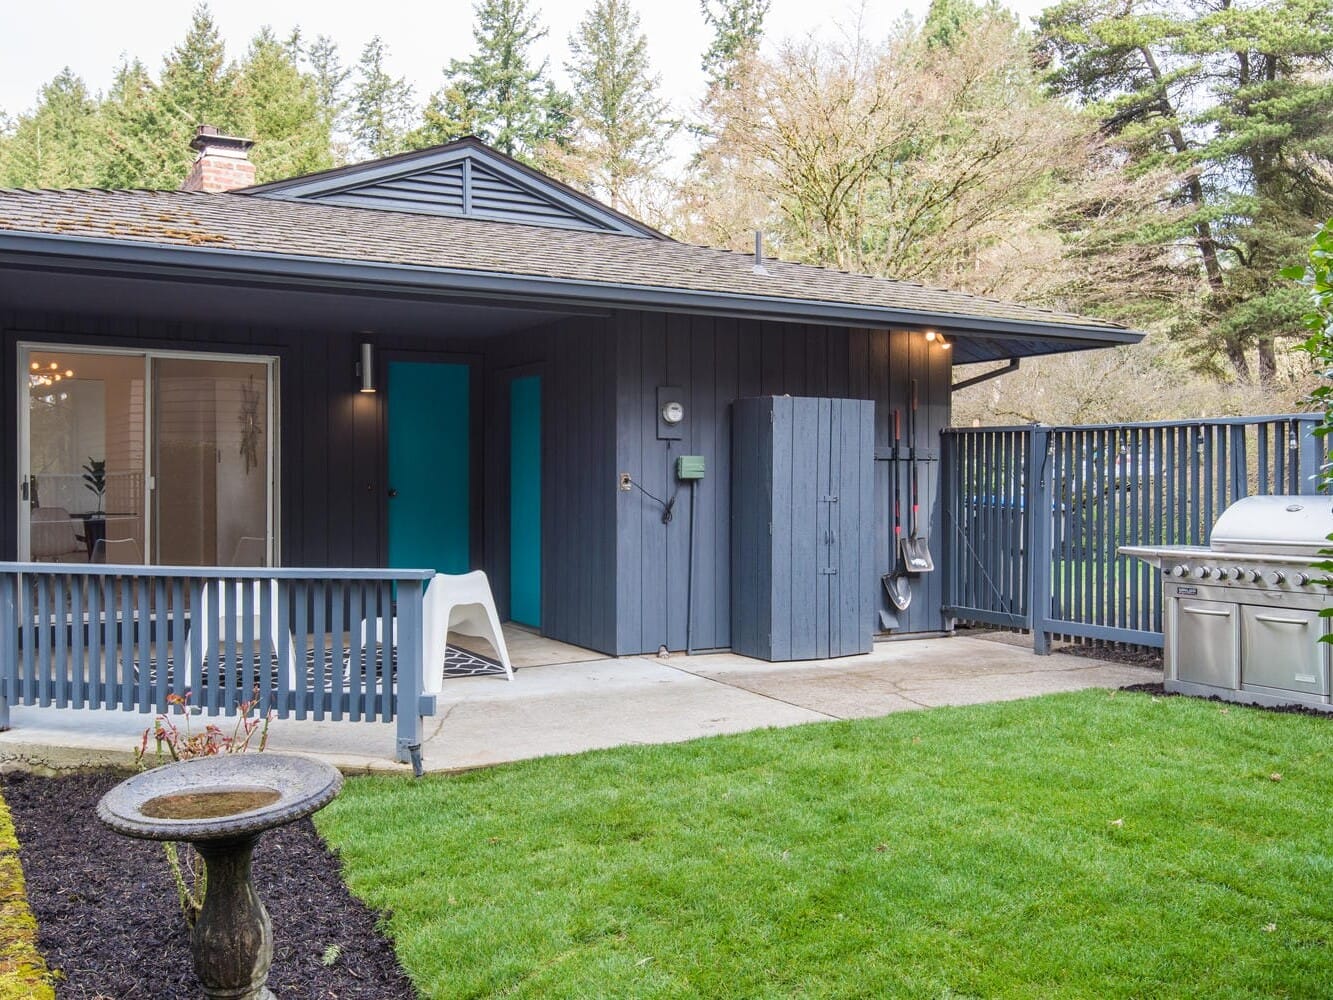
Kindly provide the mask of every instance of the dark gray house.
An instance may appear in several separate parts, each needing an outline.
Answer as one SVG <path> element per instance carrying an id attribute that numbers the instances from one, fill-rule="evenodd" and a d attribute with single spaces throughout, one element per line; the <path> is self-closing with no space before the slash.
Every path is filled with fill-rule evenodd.
<path id="1" fill-rule="evenodd" d="M 0 382 L 7 387 L 0 447 L 0 557 L 195 565 L 402 566 L 487 570 L 503 614 L 555 638 L 612 654 L 754 646 L 766 621 L 827 617 L 863 628 L 929 633 L 944 628 L 936 573 L 911 576 L 912 605 L 895 613 L 879 581 L 900 566 L 894 532 L 938 540 L 938 433 L 949 421 L 952 365 L 1135 343 L 1140 335 L 1112 324 L 940 290 L 682 244 L 470 139 L 273 184 L 228 191 L 0 190 Z M 244 142 L 202 136 L 194 186 L 218 187 L 217 176 L 245 178 Z M 816 655 L 851 650 L 835 636 L 810 645 L 798 637 L 770 655 Z M 806 400 L 870 400 L 867 407 Z"/>

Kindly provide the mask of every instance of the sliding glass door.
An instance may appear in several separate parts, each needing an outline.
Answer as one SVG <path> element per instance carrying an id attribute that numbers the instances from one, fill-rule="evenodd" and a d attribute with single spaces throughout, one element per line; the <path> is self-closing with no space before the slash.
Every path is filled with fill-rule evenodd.
<path id="1" fill-rule="evenodd" d="M 19 349 L 23 384 L 20 479 L 26 503 L 20 506 L 20 556 L 40 561 L 252 566 L 271 564 L 274 547 L 274 360 L 140 352 L 100 352 L 32 345 Z"/>

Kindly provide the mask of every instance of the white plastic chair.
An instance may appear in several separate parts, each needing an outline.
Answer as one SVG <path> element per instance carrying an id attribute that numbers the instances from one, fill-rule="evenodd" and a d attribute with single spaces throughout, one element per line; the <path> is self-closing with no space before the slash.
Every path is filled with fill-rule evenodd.
<path id="1" fill-rule="evenodd" d="M 93 548 L 92 562 L 119 565 L 143 565 L 142 553 L 136 540 L 132 538 L 106 538 L 97 540 Z"/>
<path id="2" fill-rule="evenodd" d="M 199 607 L 191 609 L 190 624 L 185 637 L 186 647 L 186 679 L 197 682 L 196 667 L 217 658 L 219 642 L 226 636 L 229 622 L 234 622 L 234 633 L 239 648 L 246 626 L 244 582 L 223 583 L 215 589 L 210 581 L 204 581 Z M 278 654 L 284 640 L 287 648 L 289 686 L 295 691 L 296 652 L 292 635 L 289 630 L 284 637 L 279 634 L 279 586 L 277 580 L 251 582 L 253 593 L 249 622 L 251 633 L 256 641 L 262 640 L 263 587 L 266 582 L 269 592 L 269 637 L 272 654 Z M 202 662 L 195 665 L 193 636 L 196 628 L 199 632 Z M 267 665 L 265 659 L 261 657 L 261 666 Z M 252 655 L 242 649 L 242 655 Z M 215 606 L 215 593 L 219 606 Z"/>
<path id="3" fill-rule="evenodd" d="M 426 693 L 440 693 L 447 654 L 448 635 L 452 632 L 486 639 L 494 649 L 508 679 L 513 681 L 513 670 L 487 577 L 481 570 L 461 575 L 436 574 L 427 586 L 423 598 L 423 661 L 425 665 L 423 684 Z M 382 643 L 381 621 L 375 620 L 375 641 Z M 392 642 L 397 645 L 397 618 L 392 622 Z M 367 627 L 363 620 L 360 635 L 362 645 L 366 644 Z"/>

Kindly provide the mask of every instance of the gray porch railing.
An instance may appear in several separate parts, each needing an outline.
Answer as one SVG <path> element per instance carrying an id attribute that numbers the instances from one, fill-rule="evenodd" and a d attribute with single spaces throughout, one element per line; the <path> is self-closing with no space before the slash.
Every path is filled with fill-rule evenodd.
<path id="1" fill-rule="evenodd" d="M 238 703 L 254 699 L 260 712 L 273 711 L 278 718 L 397 721 L 397 757 L 406 763 L 422 740 L 423 716 L 435 714 L 435 698 L 423 692 L 423 586 L 435 573 L 429 570 L 164 567 L 0 562 L 0 728 L 8 729 L 10 705 L 167 712 L 169 695 L 190 695 L 190 702 L 211 715 L 235 713 Z"/>
<path id="2" fill-rule="evenodd" d="M 1052 637 L 1087 638 L 1156 647 L 1163 645 L 1160 576 L 1144 562 L 1117 555 L 1120 545 L 1204 545 L 1217 516 L 1234 501 L 1251 494 L 1316 493 L 1316 476 L 1325 458 L 1324 441 L 1312 433 L 1320 417 L 1309 414 L 1136 424 L 1052 427 L 1043 425 L 947 430 L 943 436 L 942 562 L 946 613 L 957 620 L 1031 630 L 1037 652 L 1047 652 Z"/>

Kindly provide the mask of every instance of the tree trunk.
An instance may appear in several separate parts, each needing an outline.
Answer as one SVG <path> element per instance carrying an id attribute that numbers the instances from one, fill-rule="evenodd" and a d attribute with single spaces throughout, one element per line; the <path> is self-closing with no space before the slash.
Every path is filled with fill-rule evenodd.
<path id="1" fill-rule="evenodd" d="M 1272 335 L 1265 335 L 1258 340 L 1258 372 L 1260 384 L 1266 387 L 1272 387 L 1276 381 L 1277 370 L 1274 339 Z"/>
<path id="2" fill-rule="evenodd" d="M 1244 345 L 1237 337 L 1228 337 L 1224 345 L 1224 350 L 1227 357 L 1238 377 L 1244 382 L 1251 382 L 1251 375 L 1248 360 L 1245 353 Z"/>

